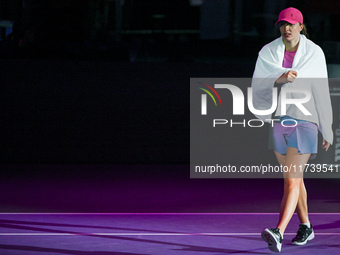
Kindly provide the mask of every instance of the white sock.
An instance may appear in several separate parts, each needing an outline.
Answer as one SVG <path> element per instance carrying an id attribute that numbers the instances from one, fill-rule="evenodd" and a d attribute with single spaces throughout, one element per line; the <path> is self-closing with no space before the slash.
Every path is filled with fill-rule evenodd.
<path id="1" fill-rule="evenodd" d="M 302 223 L 299 225 L 306 225 L 309 229 L 311 226 L 310 222 L 306 223 Z"/>

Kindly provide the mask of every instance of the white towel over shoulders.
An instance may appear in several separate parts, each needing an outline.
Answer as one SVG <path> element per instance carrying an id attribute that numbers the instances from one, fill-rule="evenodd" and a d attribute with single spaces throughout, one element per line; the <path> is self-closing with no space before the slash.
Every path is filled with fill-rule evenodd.
<path id="1" fill-rule="evenodd" d="M 332 109 L 331 105 L 328 81 L 327 68 L 324 54 L 321 48 L 303 35 L 300 35 L 300 40 L 298 48 L 294 58 L 292 68 L 283 68 L 282 65 L 285 50 L 285 46 L 281 37 L 264 46 L 259 53 L 256 64 L 252 80 L 253 98 L 254 107 L 259 110 L 264 110 L 269 109 L 272 105 L 272 92 L 276 79 L 289 70 L 293 70 L 297 71 L 298 75 L 294 82 L 284 84 L 283 87 L 300 88 L 307 89 L 311 92 L 312 96 L 311 100 L 303 105 L 312 115 L 304 115 L 300 109 L 294 105 L 287 105 L 287 115 L 299 119 L 310 121 L 316 123 L 324 139 L 333 144 L 332 117 Z M 288 96 L 292 98 L 297 98 L 301 97 L 301 93 L 292 93 Z M 257 115 L 255 116 L 263 120 L 272 118 L 270 116 Z M 275 116 L 280 116 L 282 111 L 279 103 Z"/>

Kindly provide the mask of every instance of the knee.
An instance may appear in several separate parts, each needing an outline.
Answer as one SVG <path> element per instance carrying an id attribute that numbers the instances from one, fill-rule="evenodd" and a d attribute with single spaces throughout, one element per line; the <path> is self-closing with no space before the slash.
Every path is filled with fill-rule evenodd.
<path id="1" fill-rule="evenodd" d="M 302 179 L 300 178 L 286 178 L 285 181 L 285 187 L 289 189 L 298 189 L 299 191 L 301 184 L 302 186 Z"/>

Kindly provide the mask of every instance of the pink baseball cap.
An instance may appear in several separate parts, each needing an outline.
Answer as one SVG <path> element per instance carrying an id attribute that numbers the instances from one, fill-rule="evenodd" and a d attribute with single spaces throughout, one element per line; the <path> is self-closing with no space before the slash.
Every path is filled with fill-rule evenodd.
<path id="1" fill-rule="evenodd" d="M 285 9 L 280 12 L 278 20 L 275 24 L 276 24 L 281 21 L 285 21 L 292 24 L 295 24 L 299 22 L 301 24 L 303 24 L 303 16 L 301 12 L 298 9 L 291 7 Z"/>

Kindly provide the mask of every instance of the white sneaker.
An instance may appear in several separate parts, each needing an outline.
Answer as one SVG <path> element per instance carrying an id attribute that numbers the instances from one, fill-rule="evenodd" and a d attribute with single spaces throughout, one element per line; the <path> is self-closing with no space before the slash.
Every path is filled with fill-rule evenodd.
<path id="1" fill-rule="evenodd" d="M 282 242 L 282 237 L 279 228 L 271 229 L 266 228 L 262 231 L 261 236 L 261 238 L 266 242 L 268 243 L 268 248 L 272 251 L 277 252 L 281 252 Z"/>
<path id="2" fill-rule="evenodd" d="M 300 224 L 299 229 L 295 238 L 292 239 L 292 244 L 297 245 L 304 245 L 309 241 L 313 239 L 314 239 L 314 233 L 312 225 L 311 224 L 309 229 L 306 225 Z"/>

